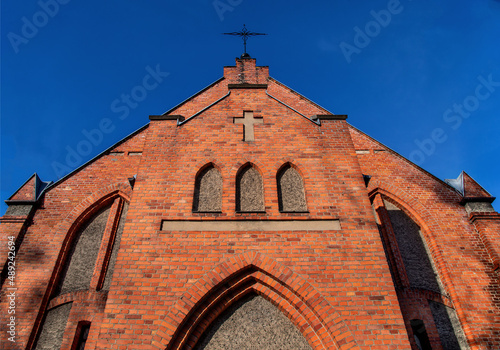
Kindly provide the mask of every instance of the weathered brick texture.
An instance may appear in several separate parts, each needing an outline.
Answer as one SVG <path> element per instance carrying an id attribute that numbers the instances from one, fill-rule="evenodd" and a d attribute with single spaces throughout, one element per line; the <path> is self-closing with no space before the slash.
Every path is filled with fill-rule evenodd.
<path id="1" fill-rule="evenodd" d="M 433 348 L 442 349 L 428 304 L 429 299 L 440 302 L 455 309 L 470 348 L 475 349 L 493 349 L 500 348 L 500 316 L 499 281 L 495 263 L 496 245 L 488 243 L 498 240 L 500 220 L 498 213 L 478 213 L 469 215 L 461 203 L 463 198 L 457 191 L 355 128 L 351 126 L 350 130 L 363 174 L 372 175 L 368 188 L 371 199 L 381 195 L 402 209 L 420 228 L 434 264 L 445 289 L 445 294 L 431 296 L 423 294 L 418 290 L 412 290 L 405 281 L 405 276 L 399 276 L 402 286 L 397 290 L 408 330 L 411 317 L 423 319 L 430 332 L 429 336 L 434 339 Z M 474 196 L 489 196 L 486 191 L 475 184 Z M 404 269 L 397 256 L 392 258 L 400 274 Z M 387 229 L 388 224 L 382 225 Z"/>
<path id="2" fill-rule="evenodd" d="M 416 349 L 410 323 L 412 319 L 423 320 L 434 349 L 443 349 L 429 302 L 441 303 L 455 312 L 471 349 L 500 349 L 499 285 L 495 264 L 495 248 L 485 242 L 498 239 L 498 214 L 490 213 L 488 219 L 476 215 L 471 221 L 461 202 L 462 197 L 457 191 L 335 116 L 269 76 L 268 67 L 256 67 L 254 59 L 237 59 L 235 67 L 224 67 L 224 77 L 160 117 L 95 160 L 45 190 L 16 256 L 16 345 L 7 341 L 4 327 L 0 336 L 4 349 L 33 349 L 47 310 L 71 301 L 72 305 L 62 341 L 62 349 L 71 349 L 79 322 L 92 322 L 86 349 L 191 349 L 218 316 L 247 294 L 259 294 L 286 316 L 313 349 Z M 53 296 L 60 274 L 76 233 L 104 208 L 111 207 L 89 288 Z M 384 200 L 390 202 L 418 227 L 442 286 L 442 291 L 413 288 L 409 281 Z M 340 220 L 340 230 L 242 231 L 162 231 L 162 221 L 315 220 Z M 236 193 L 238 173 L 250 165 L 261 176 L 263 210 L 239 213 Z M 222 180 L 213 181 L 222 188 L 221 198 L 205 211 L 193 210 L 197 174 L 208 166 L 216 168 Z M 289 212 L 280 209 L 277 177 L 284 166 L 293 168 L 302 180 L 304 199 Z M 243 141 L 244 125 L 234 123 L 234 118 L 242 118 L 246 110 L 264 122 L 254 125 L 255 141 Z M 5 215 L 2 219 L 2 243 L 5 235 L 19 235 L 26 218 Z M 2 328 L 7 322 L 7 286 L 4 282 L 0 307 Z M 103 287 L 108 261 L 114 277 Z M 125 224 L 118 225 L 122 208 L 127 207 Z M 113 253 L 112 237 L 119 237 L 119 250 Z M 128 179 L 137 174 L 133 188 Z M 363 175 L 372 176 L 366 187 Z M 124 228 L 122 235 L 116 233 L 119 226 Z"/>

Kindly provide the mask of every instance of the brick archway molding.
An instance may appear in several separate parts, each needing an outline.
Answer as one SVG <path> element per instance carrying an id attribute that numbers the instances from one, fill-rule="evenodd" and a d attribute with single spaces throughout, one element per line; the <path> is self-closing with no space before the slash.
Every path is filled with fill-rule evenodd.
<path id="1" fill-rule="evenodd" d="M 166 317 L 161 322 L 156 333 L 153 337 L 153 345 L 159 349 L 192 349 L 209 326 L 221 313 L 238 300 L 249 293 L 256 293 L 271 302 L 289 318 L 310 344 L 313 349 L 359 349 L 352 333 L 339 315 L 322 295 L 308 282 L 289 268 L 262 254 L 254 251 L 250 251 L 231 258 L 220 264 L 197 281 L 173 306 Z"/>

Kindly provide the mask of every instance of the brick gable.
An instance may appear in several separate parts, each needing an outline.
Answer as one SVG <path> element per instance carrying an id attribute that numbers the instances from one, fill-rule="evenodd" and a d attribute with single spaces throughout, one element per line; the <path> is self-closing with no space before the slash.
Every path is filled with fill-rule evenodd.
<path id="1" fill-rule="evenodd" d="M 45 190 L 34 210 L 23 216 L 5 215 L 2 219 L 3 234 L 24 237 L 17 242 L 18 333 L 16 346 L 33 349 L 50 309 L 72 302 L 62 340 L 63 348 L 70 348 L 83 321 L 91 324 L 86 349 L 191 349 L 218 316 L 249 294 L 257 294 L 289 319 L 312 349 L 416 349 L 412 325 L 424 325 L 433 349 L 443 349 L 443 334 L 452 331 L 463 348 L 485 349 L 500 346 L 498 323 L 498 252 L 493 243 L 498 240 L 498 213 L 468 213 L 461 202 L 463 197 L 453 188 L 345 122 L 345 116 L 335 115 L 270 77 L 268 67 L 257 67 L 255 59 L 237 59 L 235 67 L 224 67 L 224 77 L 162 115 L 150 116 L 151 123 Z M 76 233 L 102 209 L 111 206 L 95 265 L 103 268 L 93 274 L 89 289 L 52 295 Z M 252 179 L 261 178 L 258 210 L 238 210 L 237 180 L 241 170 L 252 168 Z M 293 210 L 283 210 L 278 186 L 293 187 L 302 181 Z M 435 287 L 409 280 L 419 278 L 418 266 L 406 267 L 423 256 L 428 259 L 425 275 L 438 274 Z M 261 122 L 252 124 L 253 138 L 244 138 L 246 124 L 234 122 L 249 113 Z M 3 283 L 1 308 L 8 309 L 7 285 Z M 100 290 L 107 265 L 111 261 L 112 279 L 106 275 L 106 288 Z M 417 257 L 408 259 L 414 245 L 409 240 L 420 240 Z M 289 180 L 279 183 L 283 169 L 293 169 Z M 207 203 L 202 211 L 193 203 L 201 198 Z M 213 173 L 200 185 L 206 169 L 212 169 Z M 126 219 L 119 221 L 121 207 L 126 208 Z M 448 312 L 454 323 L 440 321 Z M 119 248 L 108 245 L 116 235 Z M 285 196 L 295 196 L 293 188 Z M 363 175 L 372 176 L 367 184 Z"/>

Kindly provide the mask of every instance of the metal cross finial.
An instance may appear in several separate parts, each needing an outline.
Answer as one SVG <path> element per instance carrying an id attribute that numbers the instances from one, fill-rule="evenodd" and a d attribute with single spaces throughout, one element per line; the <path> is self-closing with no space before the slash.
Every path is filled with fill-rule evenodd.
<path id="1" fill-rule="evenodd" d="M 248 56 L 246 46 L 247 41 L 250 36 L 264 35 L 268 35 L 264 33 L 257 33 L 249 31 L 247 29 L 244 23 L 244 26 L 242 30 L 238 32 L 224 33 L 222 34 L 227 35 L 241 36 L 243 40 L 244 46 L 244 56 Z"/>

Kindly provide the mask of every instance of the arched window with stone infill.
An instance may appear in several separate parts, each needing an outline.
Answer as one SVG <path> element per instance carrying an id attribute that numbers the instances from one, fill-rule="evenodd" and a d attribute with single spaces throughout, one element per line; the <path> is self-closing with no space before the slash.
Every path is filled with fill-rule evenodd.
<path id="1" fill-rule="evenodd" d="M 195 185 L 193 203 L 193 212 L 221 212 L 222 208 L 222 183 L 223 185 L 222 177 L 218 169 L 213 164 L 209 164 L 200 170 L 197 175 L 195 181 Z"/>
<path id="2" fill-rule="evenodd" d="M 439 270 L 435 263 L 425 237 L 421 219 L 414 215 L 415 210 L 409 210 L 409 206 L 390 197 L 388 193 L 383 194 L 376 194 L 373 198 L 373 207 L 378 215 L 379 229 L 393 279 L 395 283 L 403 317 L 407 326 L 409 339 L 413 348 L 423 350 L 434 348 L 439 346 L 445 349 L 456 350 L 463 350 L 468 349 L 467 341 L 461 327 L 457 313 L 449 301 L 445 286 L 439 275 Z M 440 337 L 428 337 L 427 332 L 437 333 Z"/>
<path id="3" fill-rule="evenodd" d="M 250 164 L 245 164 L 237 174 L 236 181 L 236 212 L 264 212 L 265 210 L 262 178 L 258 170 Z"/>
<path id="4" fill-rule="evenodd" d="M 80 319 L 75 324 L 75 318 L 69 314 L 87 318 L 95 317 L 96 312 L 104 313 L 104 303 L 99 300 L 105 299 L 109 290 L 125 223 L 128 205 L 121 197 L 106 200 L 107 204 L 99 205 L 100 209 L 94 209 L 82 214 L 75 222 L 83 222 L 68 233 L 68 242 L 62 250 L 62 263 L 56 267 L 57 278 L 53 287 L 49 301 L 39 328 L 33 330 L 36 334 L 34 349 L 70 348 L 72 343 L 84 346 L 90 329 L 90 322 Z M 74 339 L 67 339 L 63 338 L 66 329 L 73 329 Z"/>
<path id="5" fill-rule="evenodd" d="M 299 173 L 291 164 L 287 163 L 278 171 L 277 176 L 278 199 L 280 212 L 306 212 L 307 210 L 303 180 Z"/>
<path id="6" fill-rule="evenodd" d="M 270 349 L 293 350 L 311 350 L 311 347 L 299 330 L 280 310 L 269 301 L 255 293 L 249 293 L 220 314 L 205 331 L 194 348 L 196 350 L 235 349 Z"/>
<path id="7" fill-rule="evenodd" d="M 393 234 L 397 248 L 396 252 L 400 254 L 403 265 L 399 266 L 400 270 L 404 270 L 410 287 L 419 289 L 432 291 L 438 293 L 445 294 L 443 285 L 439 277 L 437 269 L 431 257 L 429 249 L 424 239 L 420 226 L 400 208 L 390 201 L 384 198 L 383 202 L 390 221 L 390 229 L 391 235 Z"/>
<path id="8" fill-rule="evenodd" d="M 86 290 L 90 289 L 91 282 L 103 237 L 110 212 L 111 205 L 102 209 L 89 220 L 78 230 L 73 238 L 72 243 L 61 272 L 58 281 L 54 294 L 56 296 L 81 290 Z"/>

